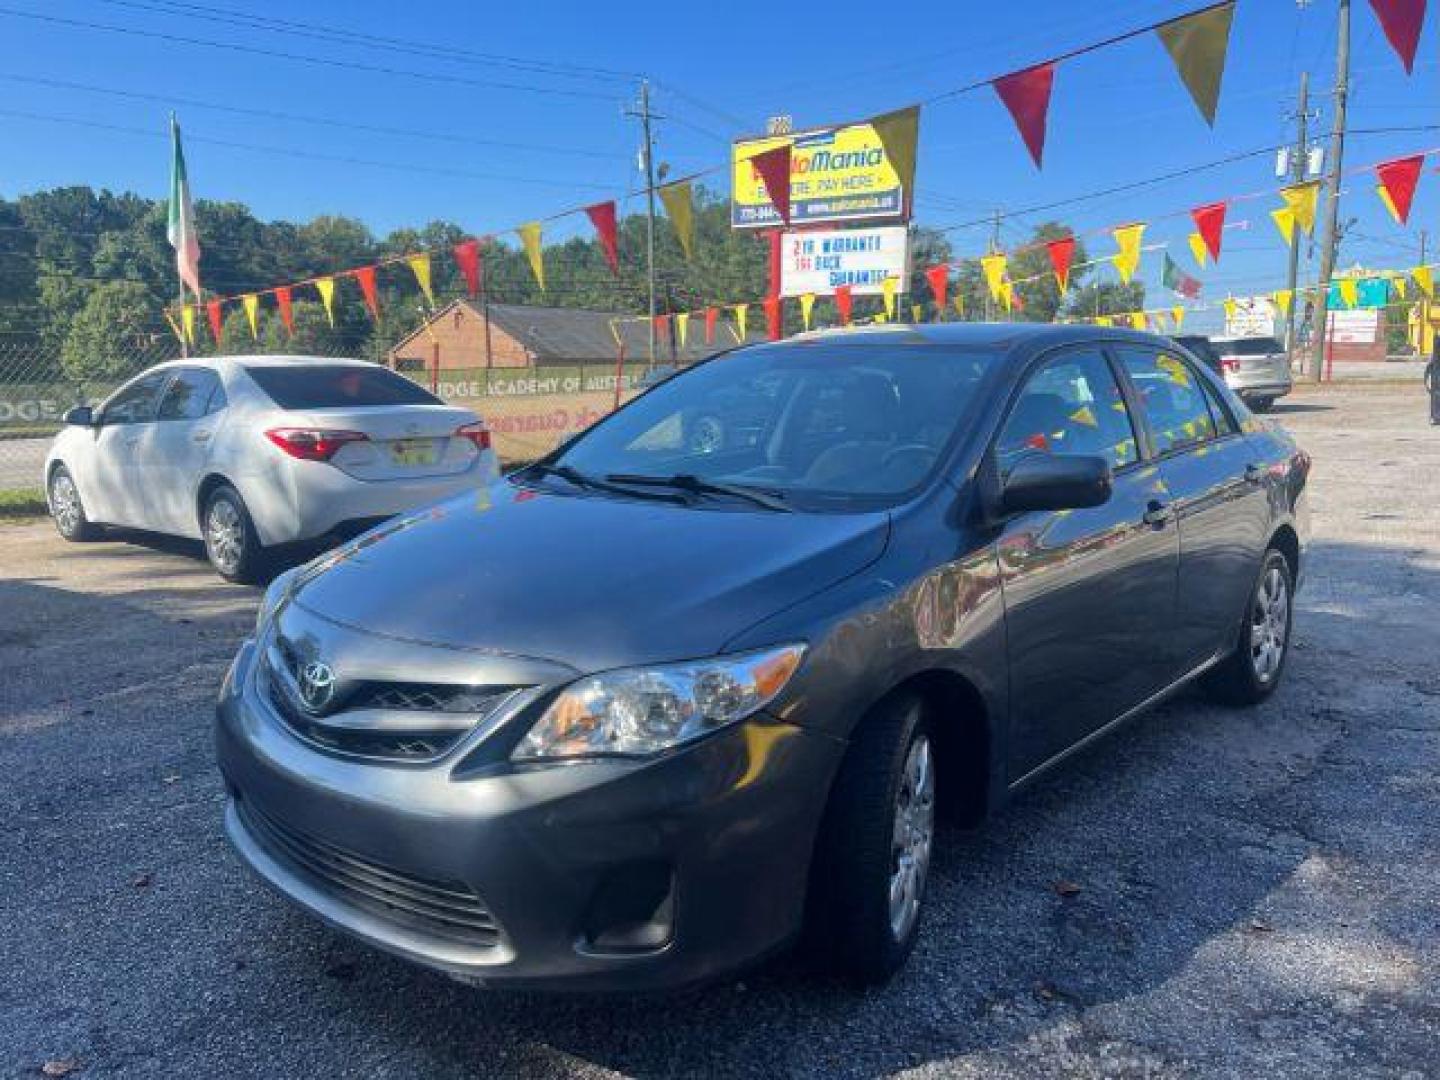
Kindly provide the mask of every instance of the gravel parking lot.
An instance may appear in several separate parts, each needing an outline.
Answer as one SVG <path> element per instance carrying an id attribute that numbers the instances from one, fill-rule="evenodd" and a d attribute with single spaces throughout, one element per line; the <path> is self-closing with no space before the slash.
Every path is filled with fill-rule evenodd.
<path id="1" fill-rule="evenodd" d="M 1297 393 L 1276 412 L 1314 454 L 1314 532 L 1286 686 L 1263 708 L 1237 714 L 1185 697 L 1081 757 L 980 831 L 941 834 L 928 919 L 910 967 L 889 987 L 864 993 L 817 979 L 788 959 L 732 984 L 685 996 L 638 1000 L 526 997 L 470 990 L 348 942 L 289 909 L 238 866 L 221 835 L 209 708 L 223 669 L 252 620 L 257 593 L 221 583 L 185 544 L 61 544 L 46 521 L 0 530 L 0 1074 L 111 1076 L 614 1076 L 1440 1075 L 1440 429 L 1429 428 L 1418 388 L 1374 385 Z"/>

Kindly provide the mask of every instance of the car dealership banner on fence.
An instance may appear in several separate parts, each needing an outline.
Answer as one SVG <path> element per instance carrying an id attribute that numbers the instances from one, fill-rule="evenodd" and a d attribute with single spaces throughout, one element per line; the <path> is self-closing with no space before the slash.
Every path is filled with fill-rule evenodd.
<path id="1" fill-rule="evenodd" d="M 832 294 L 838 286 L 849 285 L 853 295 L 880 295 L 885 278 L 899 278 L 903 285 L 907 269 L 907 229 L 903 225 L 843 230 L 819 230 L 785 233 L 782 244 L 781 265 L 782 294 L 788 297 Z"/>
<path id="2" fill-rule="evenodd" d="M 732 225 L 738 229 L 780 225 L 780 219 L 750 158 L 787 142 L 791 144 L 790 224 L 898 217 L 904 213 L 905 202 L 901 182 L 873 126 L 867 123 L 798 134 L 737 141 L 732 147 Z"/>
<path id="3" fill-rule="evenodd" d="M 1268 337 L 1274 333 L 1277 315 L 1276 306 L 1270 297 L 1258 297 L 1235 298 L 1227 304 L 1224 331 L 1228 337 Z"/>

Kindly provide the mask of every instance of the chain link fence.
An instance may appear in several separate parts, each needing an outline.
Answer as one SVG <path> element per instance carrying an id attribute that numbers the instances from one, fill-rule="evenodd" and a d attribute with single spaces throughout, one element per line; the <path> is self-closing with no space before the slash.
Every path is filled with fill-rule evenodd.
<path id="1" fill-rule="evenodd" d="M 426 386 L 447 402 L 472 409 L 490 426 L 497 453 L 506 464 L 530 461 L 546 453 L 564 439 L 594 423 L 636 392 L 653 368 L 644 363 L 596 362 L 484 368 L 451 368 L 439 363 L 400 373 Z M 39 344 L 0 344 L 0 491 L 41 489 L 44 457 L 66 411 L 77 405 L 97 405 L 123 382 L 158 363 L 181 358 L 177 344 L 163 341 L 114 351 L 104 364 L 81 370 L 67 364 L 58 349 Z"/>

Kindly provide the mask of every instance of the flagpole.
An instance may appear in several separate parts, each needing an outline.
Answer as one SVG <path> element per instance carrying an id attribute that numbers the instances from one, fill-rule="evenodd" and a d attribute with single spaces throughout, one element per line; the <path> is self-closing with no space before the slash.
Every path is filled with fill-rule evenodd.
<path id="1" fill-rule="evenodd" d="M 188 341 L 183 330 L 183 311 L 186 302 L 185 287 L 183 277 L 179 272 L 179 267 L 177 262 L 177 275 L 179 306 L 176 316 L 181 319 L 182 331 L 180 335 L 181 359 L 189 359 Z M 172 169 L 173 163 L 174 145 L 175 137 L 174 133 L 177 122 L 176 114 L 172 111 L 170 116 L 172 139 Z"/>

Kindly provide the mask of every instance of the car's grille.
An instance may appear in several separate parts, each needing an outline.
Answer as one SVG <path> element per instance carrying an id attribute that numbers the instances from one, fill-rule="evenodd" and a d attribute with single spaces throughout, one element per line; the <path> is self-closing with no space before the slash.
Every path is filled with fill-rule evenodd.
<path id="1" fill-rule="evenodd" d="M 463 883 L 423 878 L 390 868 L 284 825 L 241 796 L 237 801 L 240 817 L 250 835 L 274 857 L 295 872 L 309 878 L 347 902 L 422 931 L 475 945 L 494 946 L 499 940 L 498 924 L 475 892 Z"/>
<path id="2" fill-rule="evenodd" d="M 263 654 L 260 676 L 262 689 L 280 717 L 296 734 L 323 748 L 357 756 L 403 761 L 427 761 L 443 755 L 520 687 L 510 685 L 471 686 L 377 681 L 355 683 L 340 694 L 324 716 L 310 713 L 300 704 L 295 687 L 300 665 L 292 647 L 281 637 Z M 361 722 L 354 713 L 374 712 L 373 722 Z"/>

